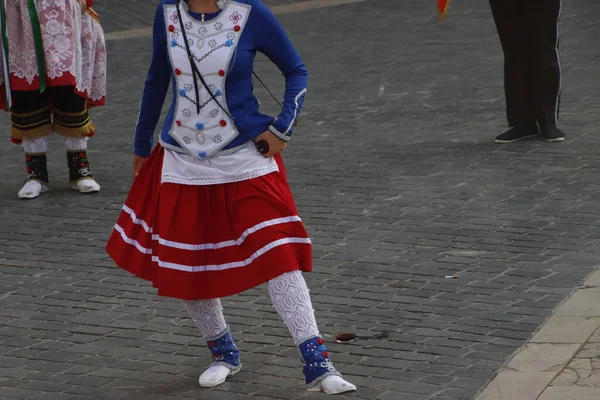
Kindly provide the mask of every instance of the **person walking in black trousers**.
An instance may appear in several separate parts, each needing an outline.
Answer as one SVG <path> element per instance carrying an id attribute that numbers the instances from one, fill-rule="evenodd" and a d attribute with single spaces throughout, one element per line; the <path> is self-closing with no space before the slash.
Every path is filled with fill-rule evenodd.
<path id="1" fill-rule="evenodd" d="M 553 142 L 564 141 L 565 135 L 557 126 L 561 88 L 561 72 L 558 48 L 558 24 L 561 8 L 561 0 L 489 0 L 495 22 L 504 54 L 504 82 L 508 123 L 511 128 L 494 139 L 498 143 L 509 143 L 540 134 L 546 141 Z"/>

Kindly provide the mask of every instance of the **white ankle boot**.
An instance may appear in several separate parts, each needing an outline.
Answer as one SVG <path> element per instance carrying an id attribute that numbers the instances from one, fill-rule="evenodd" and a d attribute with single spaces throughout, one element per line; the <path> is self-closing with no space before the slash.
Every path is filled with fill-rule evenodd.
<path id="1" fill-rule="evenodd" d="M 222 365 L 211 365 L 199 378 L 199 382 L 200 386 L 209 388 L 217 386 L 225 382 L 227 378 L 236 374 L 241 369 L 233 369 L 226 367 Z"/>
<path id="2" fill-rule="evenodd" d="M 316 385 L 306 390 L 312 392 L 323 392 L 330 395 L 340 394 L 355 391 L 357 390 L 356 386 L 345 380 L 341 377 L 336 375 L 332 375 L 325 378 Z"/>
<path id="3" fill-rule="evenodd" d="M 81 193 L 90 193 L 99 192 L 100 190 L 100 185 L 92 178 L 88 178 L 90 179 L 82 179 L 76 182 L 71 184 L 71 188 L 75 190 L 77 190 Z"/>
<path id="4" fill-rule="evenodd" d="M 32 199 L 38 197 L 42 193 L 48 190 L 48 186 L 45 185 L 35 180 L 30 180 L 25 183 L 23 187 L 19 191 L 17 196 L 21 199 Z"/>

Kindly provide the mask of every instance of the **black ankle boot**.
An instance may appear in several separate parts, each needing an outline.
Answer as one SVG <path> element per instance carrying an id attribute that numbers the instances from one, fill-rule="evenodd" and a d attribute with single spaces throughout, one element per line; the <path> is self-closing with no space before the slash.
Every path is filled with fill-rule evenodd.
<path id="1" fill-rule="evenodd" d="M 80 180 L 85 179 L 91 179 L 92 175 L 89 164 L 88 156 L 87 155 L 87 151 L 83 150 L 77 151 L 67 151 L 68 166 L 69 170 L 69 175 L 70 183 L 74 184 Z"/>
<path id="2" fill-rule="evenodd" d="M 47 159 L 46 154 L 38 154 L 34 155 L 26 154 L 27 181 L 35 180 L 45 185 L 49 185 L 49 180 L 47 166 Z"/>

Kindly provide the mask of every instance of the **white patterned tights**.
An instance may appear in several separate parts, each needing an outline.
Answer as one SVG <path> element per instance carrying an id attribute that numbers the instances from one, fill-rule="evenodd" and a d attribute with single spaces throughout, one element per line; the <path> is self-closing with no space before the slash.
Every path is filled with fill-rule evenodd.
<path id="1" fill-rule="evenodd" d="M 274 307 L 287 326 L 297 346 L 308 338 L 320 335 L 318 329 L 307 285 L 300 271 L 293 271 L 279 276 L 268 282 L 268 290 Z M 225 330 L 227 326 L 223 313 L 220 299 L 210 299 L 208 300 L 184 301 L 184 305 L 190 314 L 194 322 L 206 338 L 216 337 Z"/>
<path id="2" fill-rule="evenodd" d="M 23 147 L 26 154 L 43 154 L 47 152 L 48 142 L 48 137 L 41 137 L 29 140 L 23 140 Z"/>
<path id="3" fill-rule="evenodd" d="M 42 137 L 29 140 L 23 140 L 23 146 L 25 153 L 30 154 L 42 154 L 47 152 L 48 144 L 48 137 L 44 136 L 46 137 Z M 87 150 L 87 138 L 80 138 L 62 137 L 63 142 L 66 150 L 71 151 Z"/>

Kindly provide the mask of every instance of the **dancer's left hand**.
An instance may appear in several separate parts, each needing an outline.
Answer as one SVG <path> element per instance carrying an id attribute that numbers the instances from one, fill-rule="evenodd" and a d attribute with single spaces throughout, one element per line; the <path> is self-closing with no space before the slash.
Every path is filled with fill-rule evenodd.
<path id="1" fill-rule="evenodd" d="M 133 170 L 134 178 L 137 177 L 143 165 L 147 159 L 136 155 L 134 153 L 133 160 Z"/>
<path id="2" fill-rule="evenodd" d="M 269 147 L 269 152 L 261 155 L 266 158 L 270 158 L 274 156 L 279 153 L 283 152 L 287 147 L 287 142 L 280 139 L 268 130 L 253 138 L 256 143 L 264 139 L 268 143 Z"/>

